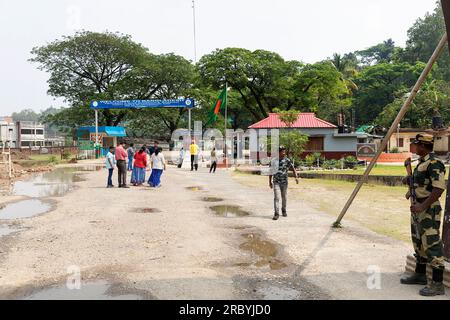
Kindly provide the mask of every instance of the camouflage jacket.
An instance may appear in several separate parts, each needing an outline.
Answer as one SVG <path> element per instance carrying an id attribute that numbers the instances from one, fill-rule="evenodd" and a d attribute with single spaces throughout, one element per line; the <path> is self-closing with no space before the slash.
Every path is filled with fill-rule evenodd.
<path id="1" fill-rule="evenodd" d="M 288 173 L 289 169 L 293 168 L 293 164 L 291 160 L 286 157 L 282 159 L 276 158 L 272 159 L 270 166 L 270 173 L 273 177 L 273 183 L 280 184 L 285 185 L 283 184 L 288 184 Z"/>
<path id="2" fill-rule="evenodd" d="M 445 166 L 442 161 L 437 159 L 434 155 L 430 154 L 422 158 L 419 159 L 419 163 L 415 169 L 413 175 L 415 190 L 417 198 L 425 198 L 429 197 L 433 189 L 434 188 L 445 189 Z"/>

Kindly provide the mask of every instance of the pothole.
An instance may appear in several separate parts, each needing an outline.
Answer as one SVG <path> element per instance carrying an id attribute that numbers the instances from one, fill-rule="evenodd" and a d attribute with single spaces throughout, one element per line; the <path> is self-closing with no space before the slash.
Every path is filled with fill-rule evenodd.
<path id="1" fill-rule="evenodd" d="M 51 204 L 35 199 L 27 200 L 12 203 L 7 205 L 2 209 L 0 211 L 0 220 L 6 220 L 15 219 L 28 218 L 45 213 L 51 210 Z"/>
<path id="2" fill-rule="evenodd" d="M 134 289 L 130 289 L 120 285 L 110 283 L 106 281 L 96 281 L 94 282 L 82 283 L 78 290 L 75 286 L 75 288 L 70 288 L 66 285 L 67 284 L 47 287 L 36 291 L 22 298 L 24 300 L 135 300 L 152 299 L 151 295 L 144 291 Z"/>
<path id="3" fill-rule="evenodd" d="M 240 249 L 245 251 L 249 251 L 258 256 L 259 260 L 251 264 L 257 267 L 264 267 L 268 266 L 272 270 L 279 270 L 288 267 L 286 263 L 281 260 L 277 258 L 278 254 L 278 249 L 276 244 L 271 242 L 267 240 L 263 240 L 261 235 L 257 233 L 250 233 L 241 235 L 247 240 L 240 245 Z M 246 262 L 241 264 L 246 264 Z"/>
<path id="4" fill-rule="evenodd" d="M 224 201 L 224 199 L 216 197 L 206 197 L 202 198 L 202 201 L 207 202 L 219 202 Z"/>
<path id="5" fill-rule="evenodd" d="M 0 237 L 7 236 L 19 231 L 21 230 L 11 228 L 7 226 L 0 226 Z"/>
<path id="6" fill-rule="evenodd" d="M 72 189 L 74 183 L 77 179 L 75 174 L 76 168 L 59 168 L 49 172 L 34 175 L 23 181 L 19 181 L 15 182 L 12 193 L 15 195 L 26 196 L 33 198 L 45 197 L 62 196 L 64 195 Z"/>
<path id="7" fill-rule="evenodd" d="M 197 186 L 192 186 L 190 187 L 186 187 L 187 190 L 195 192 L 200 191 L 204 190 L 203 189 L 203 187 Z"/>
<path id="8" fill-rule="evenodd" d="M 162 211 L 156 208 L 140 208 L 135 210 L 136 211 L 139 213 L 158 213 Z"/>
<path id="9" fill-rule="evenodd" d="M 219 205 L 217 206 L 213 206 L 209 208 L 217 215 L 223 217 L 241 217 L 248 216 L 251 214 L 250 213 L 242 209 L 238 206 L 223 205 Z"/>
<path id="10" fill-rule="evenodd" d="M 100 171 L 105 167 L 101 165 L 85 165 L 81 167 L 76 167 L 77 169 L 77 171 L 86 172 L 91 172 Z"/>

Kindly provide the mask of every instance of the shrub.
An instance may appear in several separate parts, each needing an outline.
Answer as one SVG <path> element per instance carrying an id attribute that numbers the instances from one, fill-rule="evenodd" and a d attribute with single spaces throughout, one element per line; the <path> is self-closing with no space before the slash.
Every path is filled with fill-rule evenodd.
<path id="1" fill-rule="evenodd" d="M 57 160 L 56 156 L 52 156 L 54 155 L 50 156 L 49 161 L 51 163 L 56 163 L 57 161 Z"/>
<path id="2" fill-rule="evenodd" d="M 398 147 L 394 147 L 391 149 L 391 153 L 400 153 L 400 152 Z"/>
<path id="3" fill-rule="evenodd" d="M 64 160 L 68 160 L 71 156 L 71 154 L 67 152 L 63 153 L 62 157 Z"/>
<path id="4" fill-rule="evenodd" d="M 344 158 L 344 164 L 345 168 L 351 168 L 351 169 L 355 168 L 355 167 L 358 162 L 357 158 L 353 156 L 348 156 Z"/>

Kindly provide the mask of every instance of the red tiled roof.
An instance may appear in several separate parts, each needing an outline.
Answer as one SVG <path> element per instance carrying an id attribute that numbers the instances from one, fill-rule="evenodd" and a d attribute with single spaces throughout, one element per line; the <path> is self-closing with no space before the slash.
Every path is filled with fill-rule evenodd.
<path id="1" fill-rule="evenodd" d="M 293 125 L 292 128 L 337 128 L 336 126 L 328 122 L 318 118 L 315 115 L 315 113 L 300 113 L 297 120 Z M 254 124 L 249 127 L 251 129 L 260 129 L 283 128 L 287 128 L 286 124 L 281 121 L 277 113 L 270 113 L 268 118 L 262 120 Z"/>

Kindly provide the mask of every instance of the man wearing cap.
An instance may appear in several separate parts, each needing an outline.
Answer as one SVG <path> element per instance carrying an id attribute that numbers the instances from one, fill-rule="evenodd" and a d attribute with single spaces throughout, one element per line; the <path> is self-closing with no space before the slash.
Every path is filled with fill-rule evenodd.
<path id="1" fill-rule="evenodd" d="M 442 195 L 445 189 L 445 167 L 442 161 L 436 158 L 432 152 L 434 144 L 433 136 L 426 134 L 419 134 L 413 142 L 416 148 L 416 154 L 419 155 L 419 162 L 413 173 L 413 179 L 417 201 L 411 208 L 411 212 L 416 215 L 417 225 L 411 217 L 411 224 L 412 240 L 415 252 L 416 264 L 415 274 L 400 279 L 402 284 L 413 285 L 417 284 L 426 285 L 419 293 L 423 296 L 433 296 L 445 294 L 445 289 L 443 283 L 444 265 L 443 246 L 440 235 L 441 214 L 442 208 L 439 199 Z M 430 265 L 432 270 L 432 278 L 427 282 L 426 269 L 427 265 Z M 420 238 L 415 235 L 418 227 Z"/>
<path id="2" fill-rule="evenodd" d="M 279 151 L 279 155 L 272 160 L 270 166 L 269 184 L 270 188 L 274 190 L 274 215 L 273 220 L 279 220 L 279 210 L 280 212 L 279 203 L 281 199 L 282 205 L 281 209 L 283 217 L 287 217 L 287 200 L 288 178 L 288 172 L 291 168 L 294 173 L 297 185 L 299 183 L 297 173 L 294 167 L 292 162 L 286 155 L 286 148 L 280 145 Z"/>

